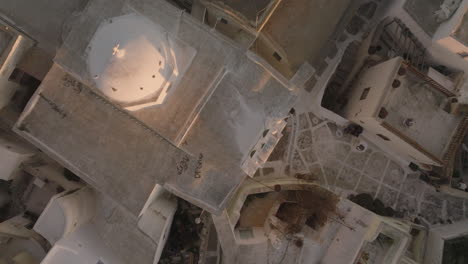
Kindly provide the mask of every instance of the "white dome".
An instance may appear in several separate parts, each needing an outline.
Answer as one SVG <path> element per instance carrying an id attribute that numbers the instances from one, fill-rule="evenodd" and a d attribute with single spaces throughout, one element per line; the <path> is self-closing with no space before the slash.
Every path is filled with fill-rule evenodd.
<path id="1" fill-rule="evenodd" d="M 130 14 L 108 20 L 99 27 L 92 40 L 88 49 L 88 63 L 89 71 L 95 82 L 98 89 L 104 94 L 110 98 L 121 103 L 130 103 L 166 94 L 163 90 L 168 88 L 174 71 L 174 63 L 170 51 L 166 33 L 161 28 L 144 17 L 134 14 Z"/>

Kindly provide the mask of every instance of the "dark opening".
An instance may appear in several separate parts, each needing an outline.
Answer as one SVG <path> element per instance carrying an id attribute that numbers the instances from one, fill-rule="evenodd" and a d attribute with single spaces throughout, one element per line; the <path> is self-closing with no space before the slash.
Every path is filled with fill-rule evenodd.
<path id="1" fill-rule="evenodd" d="M 403 67 L 401 67 L 398 71 L 398 75 L 402 76 L 406 74 L 406 69 Z"/>
<path id="2" fill-rule="evenodd" d="M 315 213 L 313 214 L 308 218 L 307 217 L 306 224 L 306 225 L 310 227 L 315 230 L 317 226 L 317 222 L 316 224 L 317 219 L 317 215 Z"/>
<path id="3" fill-rule="evenodd" d="M 226 19 L 222 18 L 219 20 L 224 24 L 228 24 L 228 21 Z"/>
<path id="4" fill-rule="evenodd" d="M 364 100 L 366 99 L 368 94 L 369 94 L 370 88 L 370 87 L 366 88 L 365 88 L 362 93 L 360 97 L 360 100 Z"/>
<path id="5" fill-rule="evenodd" d="M 20 83 L 22 76 L 23 78 L 24 72 L 16 68 L 15 68 L 9 77 L 9 81 L 11 81 L 15 82 Z"/>
<path id="6" fill-rule="evenodd" d="M 386 141 L 390 141 L 391 140 L 387 137 L 383 135 L 379 134 L 376 135 L 378 136 L 384 140 Z"/>
<path id="7" fill-rule="evenodd" d="M 463 264 L 467 263 L 468 259 L 468 236 L 463 236 L 465 237 L 461 237 L 449 240 L 446 240 L 444 244 L 442 264 Z"/>
<path id="8" fill-rule="evenodd" d="M 37 89 L 41 83 L 41 81 L 32 76 L 25 72 L 19 69 L 15 69 L 9 77 L 9 81 L 17 83 L 21 86 L 21 89 L 18 89 L 14 94 L 11 100 L 11 104 L 17 109 L 22 111 L 25 107 L 34 93 Z"/>
<path id="9" fill-rule="evenodd" d="M 401 83 L 402 82 L 398 80 L 394 80 L 392 84 L 393 89 L 394 88 L 396 88 L 400 87 Z"/>
<path id="10" fill-rule="evenodd" d="M 282 58 L 276 51 L 275 53 L 274 51 L 273 56 L 277 61 L 281 61 L 282 59 Z"/>
<path id="11" fill-rule="evenodd" d="M 468 57 L 468 52 L 459 52 L 461 53 L 457 53 L 460 57 L 464 58 Z"/>
<path id="12" fill-rule="evenodd" d="M 418 165 L 412 162 L 409 164 L 409 168 L 413 171 L 418 171 L 419 167 Z M 411 158 L 413 158 L 415 160 L 412 156 Z"/>
<path id="13" fill-rule="evenodd" d="M 378 117 L 382 119 L 386 118 L 388 115 L 388 111 L 383 107 L 382 107 L 379 112 Z"/>
<path id="14" fill-rule="evenodd" d="M 68 180 L 70 181 L 79 182 L 81 181 L 80 177 L 75 174 L 71 171 L 69 169 L 65 168 L 63 172 L 64 177 Z"/>

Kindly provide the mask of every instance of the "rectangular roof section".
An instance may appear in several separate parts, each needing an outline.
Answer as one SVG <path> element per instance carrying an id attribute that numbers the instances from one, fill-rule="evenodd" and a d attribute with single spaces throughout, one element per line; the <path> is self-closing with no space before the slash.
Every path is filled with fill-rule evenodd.
<path id="1" fill-rule="evenodd" d="M 398 88 L 389 87 L 389 91 L 382 105 L 387 110 L 388 114 L 384 121 L 404 135 L 417 143 L 430 153 L 441 159 L 449 142 L 462 118 L 449 113 L 444 110 L 448 97 L 440 91 L 433 87 L 425 80 L 411 71 L 408 70 L 404 76 L 398 76 L 401 84 Z M 413 119 L 413 123 L 410 127 L 405 124 L 405 120 Z"/>

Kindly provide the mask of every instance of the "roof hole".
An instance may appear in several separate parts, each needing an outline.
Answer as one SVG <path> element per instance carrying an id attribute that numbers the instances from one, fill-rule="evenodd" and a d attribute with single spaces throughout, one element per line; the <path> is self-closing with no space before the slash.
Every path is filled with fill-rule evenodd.
<path id="1" fill-rule="evenodd" d="M 370 87 L 366 88 L 365 88 L 362 93 L 360 97 L 360 100 L 365 100 L 367 97 L 369 93 L 370 89 Z"/>
<path id="2" fill-rule="evenodd" d="M 273 56 L 277 61 L 281 61 L 282 59 L 282 58 L 276 51 L 275 53 L 274 51 Z"/>
<path id="3" fill-rule="evenodd" d="M 385 119 L 388 115 L 388 111 L 383 107 L 382 107 L 379 112 L 378 117 L 382 119 Z"/>
<path id="4" fill-rule="evenodd" d="M 112 92 L 116 92 L 118 90 L 116 88 L 112 87 L 110 88 L 114 91 Z"/>
<path id="5" fill-rule="evenodd" d="M 402 82 L 398 80 L 394 80 L 392 84 L 393 89 L 394 88 L 396 88 L 400 87 L 401 83 Z"/>
<path id="6" fill-rule="evenodd" d="M 153 75 L 152 74 L 152 78 L 155 78 L 157 76 Z"/>
<path id="7" fill-rule="evenodd" d="M 377 53 L 377 47 L 373 46 L 370 46 L 368 50 L 368 54 L 372 55 L 376 53 Z"/>
<path id="8" fill-rule="evenodd" d="M 142 87 L 140 87 L 140 90 L 144 90 L 144 88 Z"/>
<path id="9" fill-rule="evenodd" d="M 386 141 L 390 141 L 391 140 L 387 137 L 381 134 L 377 134 L 377 136 L 379 136 L 381 138 Z"/>
<path id="10" fill-rule="evenodd" d="M 402 76 L 406 74 L 406 69 L 403 67 L 401 67 L 398 71 L 398 75 Z"/>
<path id="11" fill-rule="evenodd" d="M 281 185 L 277 185 L 279 184 L 275 185 L 274 184 L 274 189 L 276 192 L 280 192 L 282 190 Z"/>

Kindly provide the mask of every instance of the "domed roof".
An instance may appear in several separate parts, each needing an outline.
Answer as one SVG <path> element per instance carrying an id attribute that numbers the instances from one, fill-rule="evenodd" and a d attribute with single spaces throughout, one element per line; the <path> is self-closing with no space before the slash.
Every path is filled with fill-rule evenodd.
<path id="1" fill-rule="evenodd" d="M 166 32 L 161 28 L 144 17 L 136 14 L 130 14 L 106 20 L 97 30 L 88 48 L 88 65 L 90 74 L 94 78 L 97 88 L 108 97 L 120 103 L 129 103 L 136 102 L 156 96 L 169 86 L 173 73 L 174 65 L 170 50 Z"/>

